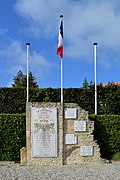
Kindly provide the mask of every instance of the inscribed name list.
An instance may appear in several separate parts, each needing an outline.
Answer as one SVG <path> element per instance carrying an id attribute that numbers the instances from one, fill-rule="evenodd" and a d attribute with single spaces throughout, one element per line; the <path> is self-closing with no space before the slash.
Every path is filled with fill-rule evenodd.
<path id="1" fill-rule="evenodd" d="M 31 110 L 31 124 L 32 142 L 32 156 L 35 157 L 57 157 L 57 112 L 56 108 L 39 108 L 33 107 Z"/>

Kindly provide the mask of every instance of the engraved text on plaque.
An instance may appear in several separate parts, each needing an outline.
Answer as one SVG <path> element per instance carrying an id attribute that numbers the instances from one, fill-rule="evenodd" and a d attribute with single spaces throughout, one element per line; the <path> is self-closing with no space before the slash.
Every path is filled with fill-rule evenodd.
<path id="1" fill-rule="evenodd" d="M 57 157 L 57 112 L 56 108 L 39 108 L 33 107 L 31 110 L 31 123 L 32 147 L 32 156 L 35 157 Z"/>

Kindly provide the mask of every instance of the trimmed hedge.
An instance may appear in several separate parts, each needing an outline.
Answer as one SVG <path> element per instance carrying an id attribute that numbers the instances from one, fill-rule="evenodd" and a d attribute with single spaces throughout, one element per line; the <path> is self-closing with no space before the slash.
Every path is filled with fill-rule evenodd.
<path id="1" fill-rule="evenodd" d="M 114 153 L 120 152 L 120 116 L 118 115 L 89 115 L 89 118 L 94 121 L 94 137 L 97 141 L 99 145 L 102 157 L 108 159 L 110 159 Z"/>
<path id="2" fill-rule="evenodd" d="M 104 87 L 98 86 L 97 90 L 98 92 L 98 114 L 113 114 L 120 115 L 120 86 L 116 86 L 116 85 L 109 84 L 108 86 Z"/>
<path id="3" fill-rule="evenodd" d="M 4 113 L 4 114 L 8 113 L 13 114 L 11 113 L 15 114 L 18 113 L 22 114 L 20 113 L 25 113 L 26 105 L 26 89 L 24 88 L 0 88 L 0 113 Z"/>
<path id="4" fill-rule="evenodd" d="M 12 113 L 16 114 L 17 113 L 22 114 L 20 113 L 25 113 L 26 109 L 26 88 L 0 88 L 0 113 L 8 113 L 12 114 Z M 98 114 L 115 114 L 120 115 L 120 86 L 116 86 L 110 85 L 106 87 L 104 87 L 98 86 L 97 91 L 97 95 L 98 103 L 97 108 L 98 106 Z M 76 103 L 82 108 L 89 112 L 89 114 L 93 114 L 95 110 L 94 105 L 94 93 L 94 88 L 92 87 L 88 89 L 78 88 L 67 88 L 63 90 L 64 94 L 64 102 L 67 103 Z M 38 88 L 33 88 L 31 89 L 30 90 L 29 97 L 29 101 L 32 102 L 60 102 L 60 88 L 53 89 L 53 88 L 40 89 Z"/>
<path id="5" fill-rule="evenodd" d="M 0 88 L 0 113 L 8 113 L 12 114 L 20 113 L 18 114 L 25 113 L 26 109 L 26 88 Z M 67 88 L 69 89 L 64 89 L 64 102 L 67 103 L 67 102 L 72 103 L 78 103 L 79 106 L 83 108 L 90 113 L 94 113 L 94 90 L 87 90 L 89 89 L 84 90 L 79 88 Z M 60 90 L 59 88 L 55 89 L 49 88 L 45 89 L 33 88 L 34 89 L 30 89 L 30 93 L 29 101 L 32 102 L 60 102 Z"/>
<path id="6" fill-rule="evenodd" d="M 20 149 L 25 146 L 26 146 L 26 118 L 25 114 L 0 114 L 0 160 L 18 160 L 19 158 Z"/>

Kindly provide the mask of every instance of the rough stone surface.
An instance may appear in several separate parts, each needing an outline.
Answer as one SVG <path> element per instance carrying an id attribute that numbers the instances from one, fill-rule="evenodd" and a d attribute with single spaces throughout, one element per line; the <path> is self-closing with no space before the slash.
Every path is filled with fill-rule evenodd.
<path id="1" fill-rule="evenodd" d="M 79 164 L 96 163 L 101 163 L 103 162 L 100 156 L 100 151 L 99 147 L 95 141 L 93 136 L 92 133 L 94 129 L 94 122 L 89 120 L 88 117 L 88 112 L 83 109 L 80 108 L 77 104 L 73 103 L 65 103 L 62 105 L 59 103 L 46 103 L 35 102 L 31 103 L 27 103 L 26 110 L 26 153 L 22 153 L 22 149 L 21 152 L 21 165 L 26 165 L 24 164 L 36 166 L 37 165 L 44 165 L 42 166 L 49 165 L 71 165 L 69 164 L 75 165 Z M 31 128 L 31 109 L 32 107 L 43 108 L 56 108 L 57 110 L 57 157 L 32 157 L 32 153 Z M 85 157 L 81 155 L 81 146 L 92 146 L 93 148 L 93 156 L 89 156 Z M 80 132 L 75 131 L 74 126 L 74 122 L 77 121 L 85 121 L 86 123 L 86 131 L 78 131 Z M 76 138 L 77 136 L 77 143 L 75 144 L 65 144 L 65 140 L 66 134 L 71 134 L 75 135 Z M 76 108 L 76 119 L 74 115 L 73 116 L 74 118 L 71 117 L 72 111 L 71 112 L 70 116 L 71 118 L 66 118 L 65 115 L 65 110 L 68 109 L 72 109 L 73 107 L 74 111 Z M 26 157 L 23 156 L 26 154 Z"/>

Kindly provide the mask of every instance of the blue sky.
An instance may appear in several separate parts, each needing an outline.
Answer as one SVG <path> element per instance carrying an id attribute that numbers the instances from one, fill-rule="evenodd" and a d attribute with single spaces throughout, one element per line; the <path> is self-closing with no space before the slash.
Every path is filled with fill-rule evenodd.
<path id="1" fill-rule="evenodd" d="M 50 87 L 55 88 L 60 87 L 60 58 L 56 53 L 59 25 L 59 17 L 62 13 L 64 17 L 64 47 L 63 70 L 63 86 L 67 88 L 70 87 L 81 87 L 84 79 L 87 78 L 88 82 L 94 82 L 94 72 L 93 49 L 93 43 L 98 42 L 97 51 L 97 83 L 120 82 L 120 1 L 118 0 L 111 1 L 105 0 L 54 0 L 5 0 L 0 2 L 0 78 L 0 87 L 10 87 L 14 76 L 15 76 L 20 69 L 26 74 L 26 42 L 30 42 L 30 46 L 29 57 L 30 55 L 29 69 L 37 79 L 39 87 L 44 88 Z"/>

